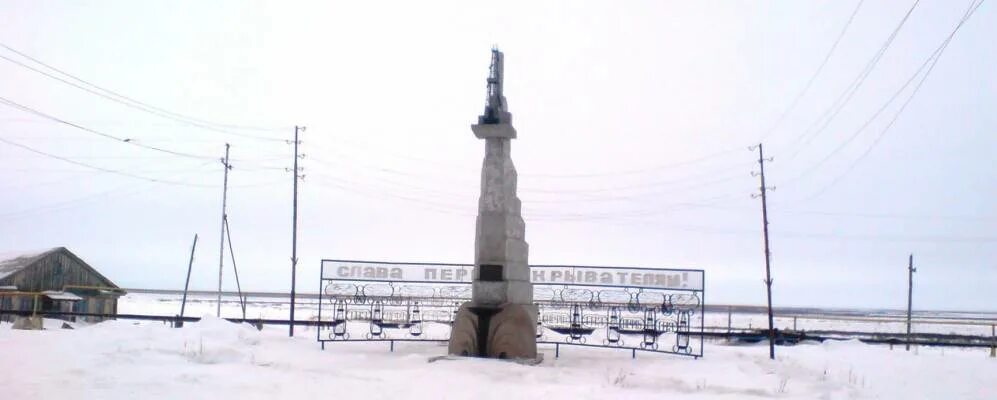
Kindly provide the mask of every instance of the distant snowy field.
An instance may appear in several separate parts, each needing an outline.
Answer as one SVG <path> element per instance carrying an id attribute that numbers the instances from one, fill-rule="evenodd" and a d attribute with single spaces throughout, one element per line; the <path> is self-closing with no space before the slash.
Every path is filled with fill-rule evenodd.
<path id="1" fill-rule="evenodd" d="M 180 295 L 130 293 L 119 300 L 119 314 L 144 314 L 170 316 L 178 315 L 180 310 Z M 842 330 L 872 332 L 905 332 L 906 326 L 903 321 L 881 321 L 872 319 L 865 321 L 812 318 L 798 318 L 795 325 L 797 329 L 814 330 Z M 247 301 L 246 318 L 288 320 L 289 312 L 288 298 L 260 297 L 249 297 Z M 990 336 L 992 327 L 986 323 L 970 324 L 965 321 L 952 321 L 944 324 L 914 324 L 912 330 L 916 332 Z M 217 307 L 217 296 L 195 296 L 188 296 L 185 312 L 187 316 L 215 315 Z M 760 313 L 734 313 L 731 317 L 731 325 L 735 328 L 758 328 L 767 326 L 767 315 Z M 315 319 L 318 313 L 317 299 L 298 299 L 296 309 L 296 320 Z M 243 316 L 236 296 L 223 297 L 221 316 L 236 318 Z M 709 312 L 704 323 L 709 327 L 727 327 L 729 316 L 725 313 Z M 787 330 L 794 328 L 793 318 L 785 317 L 775 317 L 776 328 Z M 997 318 L 997 314 L 991 313 L 968 314 L 963 312 L 961 316 L 993 319 Z"/>
<path id="2" fill-rule="evenodd" d="M 0 323 L 0 394 L 1 399 L 55 399 L 78 398 L 109 399 L 271 399 L 296 398 L 431 399 L 659 399 L 664 398 L 713 399 L 771 398 L 795 399 L 997 399 L 997 362 L 985 349 L 919 348 L 910 352 L 854 342 L 833 342 L 777 348 L 777 359 L 770 362 L 766 345 L 738 346 L 707 342 L 703 360 L 642 352 L 633 360 L 627 351 L 562 346 L 560 358 L 555 360 L 552 347 L 541 347 L 546 359 L 539 367 L 494 360 L 469 359 L 428 362 L 429 358 L 446 353 L 445 345 L 424 343 L 399 343 L 392 354 L 384 343 L 343 343 L 327 345 L 324 352 L 316 342 L 314 329 L 300 327 L 296 338 L 287 338 L 287 327 L 269 326 L 261 330 L 208 317 L 177 330 L 156 322 L 108 321 L 71 330 L 59 329 L 62 321 L 48 320 L 46 331 L 19 331 L 10 329 L 10 324 Z M 119 306 L 121 313 L 178 314 L 177 303 L 151 295 L 132 295 Z M 282 305 L 268 305 L 256 300 L 249 317 L 287 318 Z M 193 301 L 186 310 L 189 315 L 215 314 L 215 303 Z M 223 316 L 242 315 L 237 306 L 223 306 Z M 302 319 L 312 312 L 307 306 L 302 308 Z"/>
<path id="3" fill-rule="evenodd" d="M 929 348 L 908 352 L 853 342 L 839 342 L 779 347 L 777 361 L 767 360 L 767 346 L 731 346 L 708 343 L 704 359 L 641 353 L 635 360 L 625 351 L 563 347 L 560 359 L 553 359 L 553 348 L 544 347 L 545 360 L 540 366 L 525 366 L 497 360 L 468 359 L 427 362 L 430 357 L 445 354 L 445 347 L 437 344 L 398 344 L 392 354 L 384 344 L 335 344 L 322 351 L 314 338 L 314 331 L 305 330 L 297 338 L 288 338 L 285 327 L 254 328 L 209 317 L 176 330 L 157 323 L 140 323 L 118 320 L 67 330 L 57 328 L 62 322 L 50 320 L 46 331 L 10 330 L 10 324 L 0 324 L 0 390 L 3 399 L 216 399 L 220 398 L 263 399 L 348 398 L 383 399 L 659 399 L 663 398 L 714 399 L 768 398 L 795 399 L 997 399 L 997 359 L 989 358 L 985 351 Z"/>

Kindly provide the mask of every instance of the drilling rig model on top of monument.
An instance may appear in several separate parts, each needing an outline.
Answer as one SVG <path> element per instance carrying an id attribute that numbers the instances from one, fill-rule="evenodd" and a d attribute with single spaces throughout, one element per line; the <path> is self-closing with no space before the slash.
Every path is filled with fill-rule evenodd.
<path id="1" fill-rule="evenodd" d="M 516 194 L 517 174 L 511 158 L 511 141 L 516 135 L 503 93 L 503 74 L 504 54 L 497 49 L 493 49 L 489 76 L 487 80 L 487 98 L 484 113 L 471 128 L 476 137 L 485 140 L 485 156 L 482 167 L 481 187 L 476 224 L 475 249 L 475 265 L 472 278 L 472 300 L 461 305 L 455 319 L 449 344 L 449 353 L 453 355 L 521 359 L 533 359 L 537 358 L 536 341 L 537 308 L 533 302 L 533 290 L 530 280 L 530 267 L 528 263 L 528 246 L 525 240 L 525 224 L 521 214 L 521 203 Z"/>

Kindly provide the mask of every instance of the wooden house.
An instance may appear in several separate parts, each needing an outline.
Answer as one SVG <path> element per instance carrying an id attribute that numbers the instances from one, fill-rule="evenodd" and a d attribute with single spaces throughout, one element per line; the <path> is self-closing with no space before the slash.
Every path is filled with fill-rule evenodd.
<path id="1" fill-rule="evenodd" d="M 63 246 L 42 251 L 0 254 L 0 319 L 8 321 L 13 320 L 14 315 L 2 311 L 43 312 L 68 312 L 98 314 L 102 316 L 81 317 L 84 321 L 95 322 L 117 314 L 117 300 L 126 292 Z M 73 316 L 52 315 L 52 317 L 75 320 Z"/>

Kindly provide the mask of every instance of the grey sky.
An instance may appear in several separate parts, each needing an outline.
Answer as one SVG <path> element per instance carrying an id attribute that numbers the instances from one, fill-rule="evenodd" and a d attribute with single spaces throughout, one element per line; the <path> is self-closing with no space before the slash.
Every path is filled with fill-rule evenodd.
<path id="1" fill-rule="evenodd" d="M 994 5 L 985 2 L 955 36 L 915 98 L 879 140 L 880 133 L 910 94 L 910 87 L 852 140 L 848 139 L 912 76 L 959 22 L 970 2 L 921 0 L 875 68 L 826 128 L 815 133 L 809 128 L 860 73 L 910 7 L 913 1 L 865 1 L 825 68 L 796 107 L 772 130 L 823 60 L 858 1 L 790 2 L 444 2 L 85 2 L 11 1 L 0 3 L 0 42 L 90 82 L 170 111 L 219 123 L 282 128 L 278 131 L 235 130 L 244 134 L 290 139 L 295 124 L 306 125 L 300 207 L 299 288 L 315 291 L 320 258 L 461 262 L 472 261 L 477 182 L 483 147 L 468 128 L 482 110 L 490 46 L 497 43 L 506 54 L 506 95 L 520 137 L 513 143 L 532 263 L 704 268 L 709 302 L 764 303 L 760 203 L 749 196 L 758 189 L 756 155 L 746 148 L 765 136 L 769 183 L 779 188 L 770 197 L 775 304 L 780 305 L 902 307 L 906 298 L 906 255 L 913 251 L 917 265 L 915 308 L 995 309 L 997 277 L 997 171 L 994 166 L 997 89 L 997 26 Z M 192 235 L 200 234 L 192 287 L 213 289 L 217 275 L 222 152 L 226 141 L 233 145 L 229 217 L 244 290 L 285 290 L 290 282 L 290 145 L 211 131 L 150 115 L 89 94 L 0 59 L 0 97 L 135 143 L 210 157 L 189 159 L 128 145 L 0 105 L 0 138 L 74 160 L 148 177 L 209 187 L 176 186 L 90 170 L 0 143 L 0 251 L 67 246 L 124 287 L 181 288 Z M 225 287 L 235 289 L 229 262 Z M 30 63 L 5 48 L 0 55 Z"/>

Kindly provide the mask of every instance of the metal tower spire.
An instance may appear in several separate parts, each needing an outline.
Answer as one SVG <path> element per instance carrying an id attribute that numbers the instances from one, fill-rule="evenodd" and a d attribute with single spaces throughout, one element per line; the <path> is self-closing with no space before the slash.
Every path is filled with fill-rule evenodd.
<path id="1" fill-rule="evenodd" d="M 504 54 L 496 48 L 493 48 L 489 75 L 487 79 L 487 94 L 485 110 L 483 115 L 479 116 L 478 124 L 494 124 L 511 123 L 511 115 L 507 109 L 507 104 L 503 92 L 504 64 Z"/>

